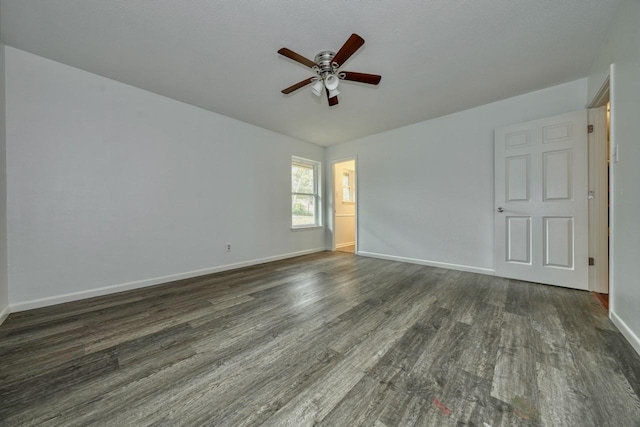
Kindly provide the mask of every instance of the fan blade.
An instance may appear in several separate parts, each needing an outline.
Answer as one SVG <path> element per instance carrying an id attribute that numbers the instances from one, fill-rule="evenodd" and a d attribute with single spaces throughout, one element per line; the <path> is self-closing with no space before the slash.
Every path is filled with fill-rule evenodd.
<path id="1" fill-rule="evenodd" d="M 312 68 L 317 65 L 317 64 L 310 60 L 286 48 L 282 48 L 277 52 L 280 54 L 306 66 Z"/>
<path id="2" fill-rule="evenodd" d="M 326 92 L 328 100 L 329 106 L 333 106 L 338 104 L 338 98 L 337 96 L 331 97 L 329 97 L 329 91 L 330 90 L 326 89 Z"/>
<path id="3" fill-rule="evenodd" d="M 363 38 L 358 35 L 354 33 L 350 37 L 335 55 L 332 61 L 336 63 L 340 66 L 350 58 L 365 42 Z"/>
<path id="4" fill-rule="evenodd" d="M 380 75 L 369 74 L 365 73 L 351 72 L 346 71 L 339 74 L 345 74 L 344 80 L 354 81 L 368 84 L 377 85 L 380 83 L 381 79 Z"/>
<path id="5" fill-rule="evenodd" d="M 308 78 L 289 87 L 280 91 L 284 94 L 288 94 L 301 88 L 313 82 L 314 78 Z"/>

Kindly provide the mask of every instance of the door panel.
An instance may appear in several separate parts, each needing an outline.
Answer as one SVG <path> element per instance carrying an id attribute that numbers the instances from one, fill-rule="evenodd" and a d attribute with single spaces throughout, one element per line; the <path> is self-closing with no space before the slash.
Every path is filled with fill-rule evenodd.
<path id="1" fill-rule="evenodd" d="M 530 158 L 529 154 L 524 156 L 507 157 L 506 174 L 505 180 L 506 182 L 506 200 L 511 201 L 530 201 Z"/>
<path id="2" fill-rule="evenodd" d="M 500 276 L 581 289 L 588 289 L 587 134 L 587 111 L 579 111 L 497 129 L 495 135 L 495 248 L 496 274 Z"/>
<path id="3" fill-rule="evenodd" d="M 566 141 L 572 138 L 573 132 L 573 122 L 567 122 L 543 127 L 543 143 L 553 143 Z"/>
<path id="4" fill-rule="evenodd" d="M 520 148 L 530 145 L 530 136 L 529 132 L 525 130 L 526 131 L 521 131 L 509 133 L 505 135 L 505 150 Z"/>
<path id="5" fill-rule="evenodd" d="M 549 152 L 543 153 L 543 201 L 565 200 L 569 202 L 572 198 L 572 192 L 573 188 L 571 180 L 572 176 L 572 152 L 569 150 Z"/>
<path id="6" fill-rule="evenodd" d="M 507 217 L 507 237 L 506 241 L 507 249 L 507 261 L 511 262 L 531 264 L 531 217 Z"/>
<path id="7" fill-rule="evenodd" d="M 573 218 L 567 217 L 543 217 L 543 223 L 544 233 L 543 237 L 544 259 L 544 266 L 548 267 L 573 268 L 573 257 L 574 253 L 573 246 L 573 237 L 574 233 Z"/>

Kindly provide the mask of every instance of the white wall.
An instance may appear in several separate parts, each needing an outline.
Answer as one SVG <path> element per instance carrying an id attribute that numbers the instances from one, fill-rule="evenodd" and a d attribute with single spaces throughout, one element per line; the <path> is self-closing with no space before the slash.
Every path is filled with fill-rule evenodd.
<path id="1" fill-rule="evenodd" d="M 342 191 L 342 183 L 343 173 L 347 172 L 351 172 L 353 177 L 355 170 L 355 161 L 351 160 L 344 162 L 336 163 L 334 169 L 334 176 L 333 180 L 334 186 L 333 190 L 335 211 L 336 216 L 335 221 L 335 244 L 337 248 L 355 244 L 355 202 L 343 202 Z M 351 184 L 355 188 L 355 182 Z"/>
<path id="2" fill-rule="evenodd" d="M 290 161 L 292 155 L 323 161 L 325 149 L 8 47 L 6 46 L 7 135 L 9 298 L 13 311 L 150 284 L 263 260 L 325 248 L 324 229 L 290 231 Z M 232 253 L 225 253 L 226 242 L 232 243 Z"/>
<path id="3" fill-rule="evenodd" d="M 584 108 L 586 103 L 586 78 L 575 81 L 357 140 L 327 148 L 327 161 L 358 155 L 358 235 L 359 253 L 481 272 L 491 273 L 494 267 L 493 248 L 493 205 L 494 201 L 493 132 L 495 127 L 536 119 Z"/>
<path id="4" fill-rule="evenodd" d="M 0 42 L 0 325 L 9 314 L 9 303 L 7 267 L 7 235 L 6 184 L 6 160 L 5 105 L 5 69 L 4 65 L 5 61 L 5 46 Z"/>
<path id="5" fill-rule="evenodd" d="M 607 40 L 601 48 L 588 77 L 588 97 L 590 101 L 598 91 L 609 73 L 610 64 L 615 63 L 615 72 L 612 76 L 611 95 L 612 120 L 611 125 L 612 146 L 619 145 L 619 161 L 611 165 L 611 175 L 613 186 L 611 209 L 612 219 L 611 235 L 610 296 L 611 318 L 634 346 L 640 354 L 640 264 L 638 260 L 640 256 L 640 135 L 638 124 L 640 117 L 640 0 L 624 0 L 621 5 L 612 23 Z"/>

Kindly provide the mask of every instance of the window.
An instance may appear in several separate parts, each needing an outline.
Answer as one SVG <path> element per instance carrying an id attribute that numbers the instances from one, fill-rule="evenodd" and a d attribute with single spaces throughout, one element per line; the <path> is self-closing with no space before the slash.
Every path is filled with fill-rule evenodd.
<path id="1" fill-rule="evenodd" d="M 320 212 L 320 195 L 319 175 L 320 163 L 296 157 L 292 157 L 291 169 L 292 185 L 292 228 L 300 228 L 317 227 L 321 225 Z"/>
<path id="2" fill-rule="evenodd" d="M 354 203 L 354 193 L 353 182 L 354 172 L 349 170 L 344 170 L 342 176 L 342 201 L 347 202 Z"/>

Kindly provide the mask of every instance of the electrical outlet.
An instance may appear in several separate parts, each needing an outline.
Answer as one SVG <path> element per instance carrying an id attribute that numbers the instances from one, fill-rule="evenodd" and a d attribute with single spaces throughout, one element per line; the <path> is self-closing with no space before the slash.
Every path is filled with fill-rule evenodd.
<path id="1" fill-rule="evenodd" d="M 232 251 L 231 244 L 229 243 L 228 242 L 225 246 L 226 252 L 230 252 Z"/>

